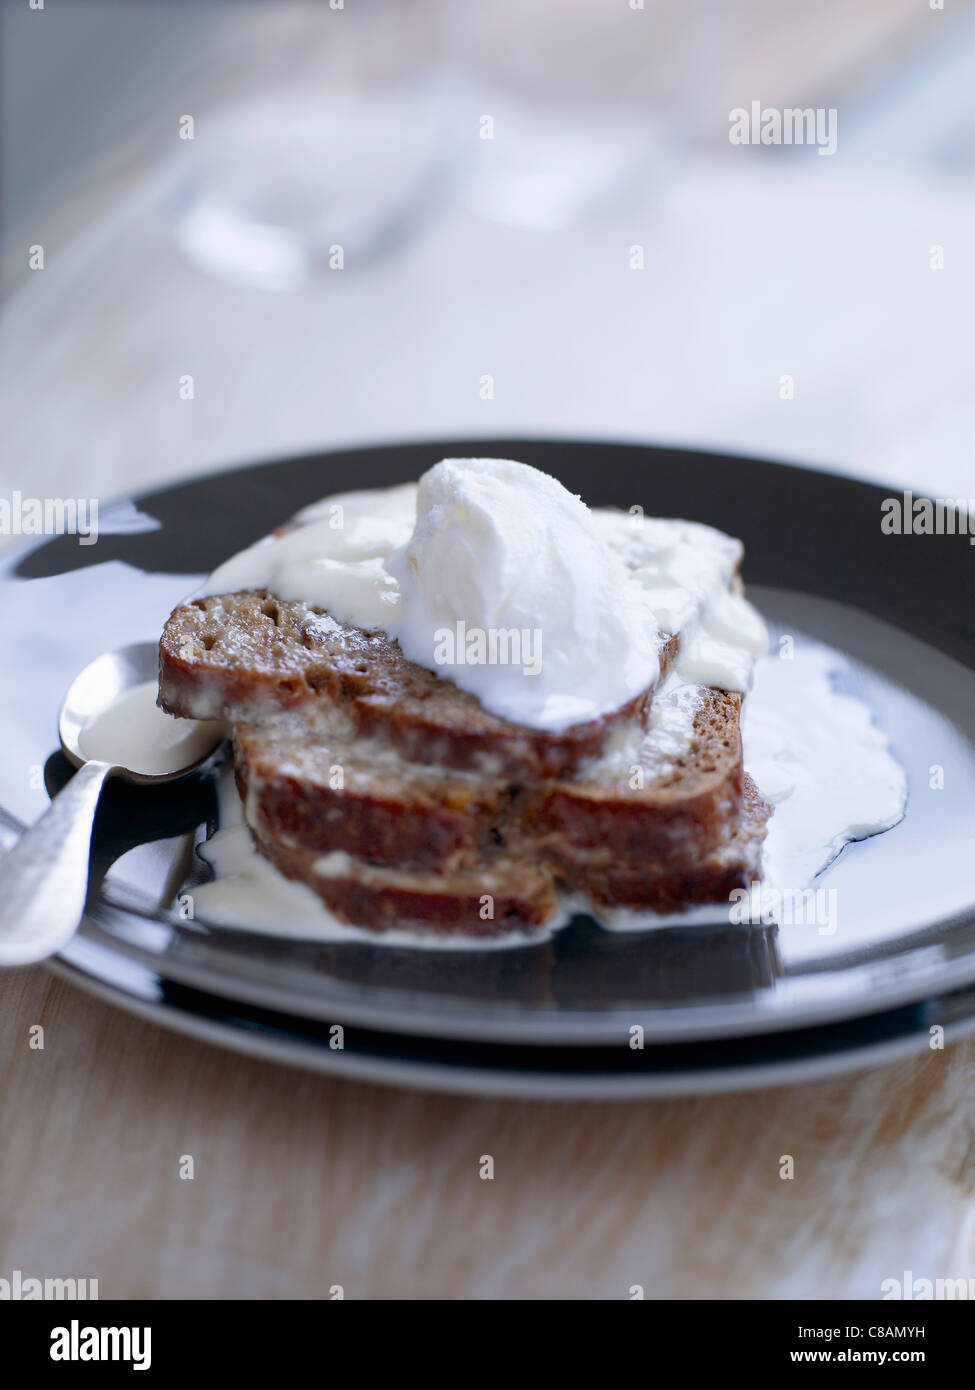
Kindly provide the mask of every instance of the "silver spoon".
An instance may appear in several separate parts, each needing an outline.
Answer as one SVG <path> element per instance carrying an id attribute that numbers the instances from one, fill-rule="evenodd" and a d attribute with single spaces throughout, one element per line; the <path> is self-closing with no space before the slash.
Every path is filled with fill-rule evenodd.
<path id="1" fill-rule="evenodd" d="M 101 655 L 81 671 L 69 687 L 61 708 L 57 725 L 64 755 L 80 769 L 37 821 L 24 832 L 15 846 L 0 859 L 0 967 L 33 964 L 57 952 L 71 937 L 82 920 L 87 893 L 92 829 L 100 795 L 108 778 L 120 777 L 137 784 L 153 785 L 170 782 L 199 770 L 212 756 L 222 737 L 220 726 L 213 726 L 213 745 L 187 765 L 159 773 L 140 773 L 113 762 L 87 759 L 81 748 L 82 731 L 116 704 L 127 692 L 157 676 L 158 648 L 155 642 L 142 642 Z"/>

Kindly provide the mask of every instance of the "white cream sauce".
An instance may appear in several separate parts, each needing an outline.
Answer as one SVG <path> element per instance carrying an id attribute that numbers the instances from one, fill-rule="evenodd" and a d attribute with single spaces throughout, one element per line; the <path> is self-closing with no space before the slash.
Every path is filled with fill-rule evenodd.
<path id="1" fill-rule="evenodd" d="M 862 700 L 834 689 L 832 676 L 845 674 L 850 665 L 841 654 L 807 639 L 798 640 L 789 659 L 770 653 L 755 664 L 752 688 L 743 703 L 742 732 L 744 766 L 773 808 L 762 853 L 761 876 L 741 899 L 730 905 L 710 904 L 651 918 L 625 909 L 603 915 L 602 926 L 616 930 L 645 930 L 651 927 L 712 923 L 723 915 L 732 922 L 774 923 L 803 910 L 823 936 L 835 932 L 829 904 L 802 896 L 847 844 L 892 829 L 904 816 L 908 794 L 906 774 L 891 752 L 889 741 Z"/>
<path id="2" fill-rule="evenodd" d="M 154 679 L 131 688 L 112 704 L 84 726 L 79 736 L 79 748 L 86 759 L 110 762 L 142 775 L 158 775 L 178 772 L 203 758 L 228 734 L 227 726 L 220 721 L 200 721 L 175 717 L 160 709 L 156 703 L 158 687 Z"/>
<path id="3" fill-rule="evenodd" d="M 756 664 L 752 693 L 745 699 L 742 728 L 745 767 L 774 808 L 764 849 L 764 871 L 768 882 L 780 891 L 804 889 L 836 856 L 845 844 L 889 830 L 903 818 L 907 799 L 906 773 L 892 754 L 887 736 L 877 727 L 865 702 L 834 690 L 831 674 L 842 673 L 848 664 L 820 644 L 801 641 L 790 660 L 771 654 Z"/>

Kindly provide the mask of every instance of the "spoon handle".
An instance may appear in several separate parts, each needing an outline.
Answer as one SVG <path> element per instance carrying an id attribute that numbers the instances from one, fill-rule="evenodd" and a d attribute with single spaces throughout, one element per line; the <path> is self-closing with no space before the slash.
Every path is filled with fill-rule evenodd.
<path id="1" fill-rule="evenodd" d="M 36 823 L 29 827 L 12 849 L 0 859 L 0 967 L 35 963 L 55 953 L 70 939 L 82 919 L 87 893 L 92 830 L 99 798 L 106 779 L 118 769 L 108 762 L 91 761 L 84 764 Z"/>

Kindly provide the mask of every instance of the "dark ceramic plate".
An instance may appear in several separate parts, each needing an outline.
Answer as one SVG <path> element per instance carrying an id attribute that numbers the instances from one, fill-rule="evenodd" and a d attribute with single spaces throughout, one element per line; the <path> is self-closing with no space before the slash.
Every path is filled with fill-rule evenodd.
<path id="1" fill-rule="evenodd" d="M 642 505 L 648 514 L 684 516 L 719 526 L 745 540 L 748 591 L 774 624 L 798 637 L 826 642 L 848 657 L 847 679 L 871 705 L 909 773 L 908 816 L 893 832 L 847 848 L 826 874 L 849 907 L 842 930 L 830 938 L 714 923 L 634 934 L 606 933 L 585 916 L 537 946 L 482 952 L 412 950 L 367 942 L 315 945 L 179 923 L 170 906 L 177 891 L 206 872 L 192 850 L 215 813 L 210 785 L 153 790 L 116 787 L 98 819 L 93 886 L 83 933 L 65 952 L 62 969 L 127 1003 L 125 978 L 150 978 L 181 1001 L 210 999 L 313 1026 L 336 1021 L 361 1030 L 472 1045 L 626 1049 L 635 1024 L 650 1044 L 726 1044 L 876 1017 L 954 996 L 975 981 L 975 551 L 964 535 L 884 535 L 880 525 L 885 490 L 827 474 L 754 460 L 635 446 L 535 440 L 463 440 L 332 453 L 229 471 L 103 508 L 97 545 L 62 535 L 9 556 L 0 574 L 0 634 L 6 671 L 1 691 L 0 837 L 36 817 L 68 773 L 56 750 L 55 717 L 61 696 L 75 671 L 106 647 L 156 636 L 171 607 L 213 566 L 304 505 L 332 491 L 405 482 L 445 455 L 512 456 L 551 472 L 594 505 Z M 270 1036 L 251 1025 L 247 1037 Z"/>
<path id="2" fill-rule="evenodd" d="M 345 1025 L 338 1049 L 333 1024 L 220 997 L 164 979 L 153 970 L 81 936 L 53 966 L 62 977 L 141 1016 L 190 1036 L 274 1061 L 357 1080 L 451 1092 L 539 1099 L 632 1099 L 718 1092 L 784 1084 L 886 1063 L 931 1046 L 932 1027 L 940 1027 L 945 1042 L 975 1030 L 975 987 L 853 1019 L 784 1031 L 699 1041 L 650 1042 L 638 1050 L 616 1040 L 599 1046 L 532 1045 L 427 1037 Z"/>

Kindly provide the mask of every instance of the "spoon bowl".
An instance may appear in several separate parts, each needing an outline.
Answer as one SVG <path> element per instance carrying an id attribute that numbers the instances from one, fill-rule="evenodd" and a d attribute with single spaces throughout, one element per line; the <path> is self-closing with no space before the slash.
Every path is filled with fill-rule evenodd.
<path id="1" fill-rule="evenodd" d="M 220 725 L 189 721 L 183 748 L 155 707 L 153 685 L 157 669 L 157 644 L 143 641 L 100 655 L 74 678 L 63 701 L 58 720 L 59 739 L 66 757 L 79 769 L 39 819 L 0 860 L 0 966 L 30 965 L 55 953 L 70 939 L 82 919 L 87 895 L 92 831 L 101 792 L 108 778 L 117 777 L 139 784 L 165 783 L 190 776 L 211 762 L 227 731 Z M 128 767 L 114 755 L 120 749 L 133 762 L 145 748 L 145 762 L 160 754 L 161 744 L 166 770 L 146 771 Z M 108 750 L 110 758 L 86 756 L 86 739 L 97 726 L 99 731 L 98 751 Z M 112 713 L 121 710 L 126 717 L 113 725 Z"/>
<path id="2" fill-rule="evenodd" d="M 98 656 L 74 678 L 65 696 L 59 713 L 58 730 L 62 749 L 69 760 L 79 769 L 94 760 L 84 752 L 82 744 L 84 733 L 100 717 L 108 714 L 129 693 L 158 677 L 158 645 L 154 642 L 136 642 Z M 113 760 L 114 774 L 138 784 L 154 784 L 172 781 L 197 771 L 211 759 L 225 732 L 214 728 L 214 742 L 201 753 L 173 770 L 162 772 L 143 772 Z"/>

